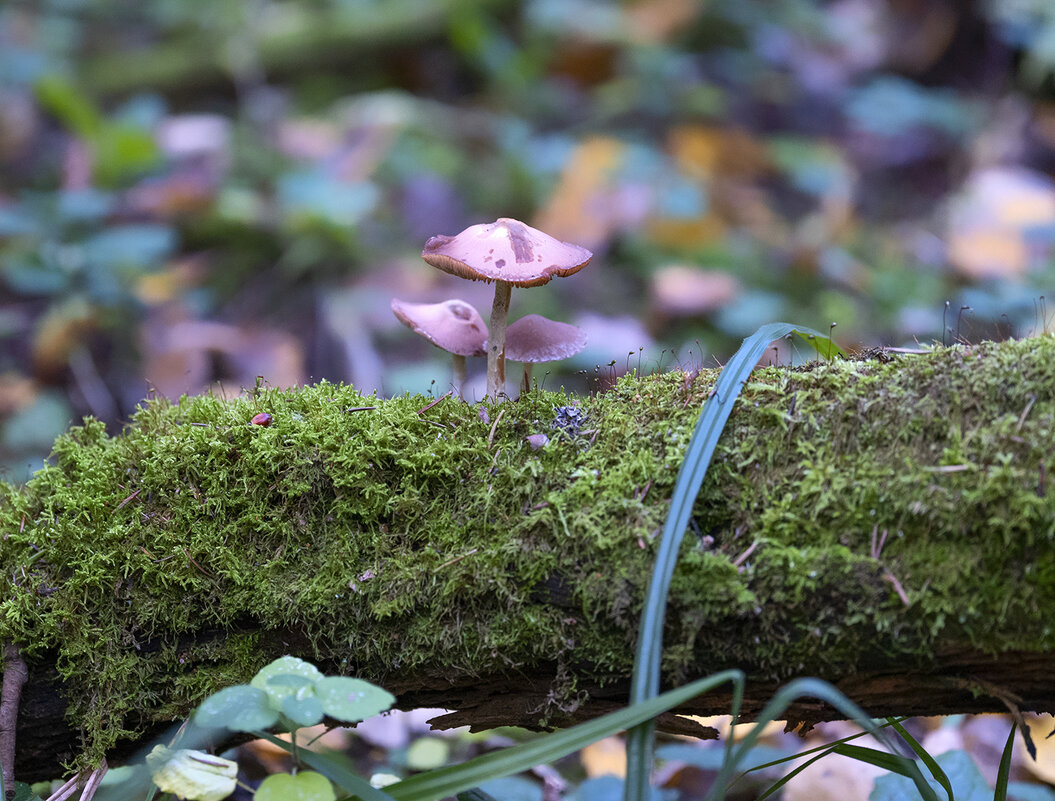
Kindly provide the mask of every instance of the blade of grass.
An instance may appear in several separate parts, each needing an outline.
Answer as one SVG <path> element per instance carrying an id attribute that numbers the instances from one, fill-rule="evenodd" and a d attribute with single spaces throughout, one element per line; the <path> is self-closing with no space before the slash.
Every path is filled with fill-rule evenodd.
<path id="1" fill-rule="evenodd" d="M 776 792 L 792 779 L 811 765 L 828 755 L 834 752 L 838 745 L 831 745 L 826 747 L 802 764 L 798 766 L 777 781 L 758 797 L 757 801 L 763 801 L 771 795 Z"/>
<path id="2" fill-rule="evenodd" d="M 693 507 L 722 432 L 742 387 L 771 342 L 792 333 L 812 335 L 807 341 L 820 353 L 843 353 L 828 338 L 814 330 L 785 323 L 774 323 L 763 326 L 745 340 L 723 369 L 710 396 L 704 404 L 678 475 L 668 516 L 659 542 L 654 570 L 648 587 L 640 624 L 630 698 L 633 704 L 656 696 L 659 691 L 662 647 L 662 634 L 667 597 L 679 549 L 690 520 Z M 627 750 L 628 760 L 625 795 L 626 801 L 647 801 L 654 735 L 654 724 L 649 723 L 635 728 L 628 735 Z"/>
<path id="3" fill-rule="evenodd" d="M 915 764 L 913 760 L 908 757 L 862 746 L 847 744 L 840 744 L 833 749 L 834 753 L 851 758 L 864 763 L 873 765 L 887 771 L 911 778 L 912 774 L 910 766 Z"/>
<path id="4" fill-rule="evenodd" d="M 1009 776 L 1016 728 L 1016 724 L 1013 722 L 1006 742 L 1003 751 L 998 770 L 994 791 L 994 801 L 1006 801 Z"/>
<path id="5" fill-rule="evenodd" d="M 696 696 L 728 682 L 743 684 L 743 673 L 737 670 L 727 670 L 699 680 L 651 699 L 569 728 L 496 752 L 477 757 L 462 764 L 440 768 L 402 780 L 385 788 L 395 801 L 433 801 L 477 786 L 486 780 L 508 775 L 560 758 L 604 737 L 629 728 L 690 700 Z"/>
<path id="6" fill-rule="evenodd" d="M 955 801 L 951 783 L 947 775 L 934 759 L 912 735 L 898 722 L 894 722 L 890 717 L 887 720 L 925 765 L 938 782 L 947 793 L 949 801 Z"/>
<path id="7" fill-rule="evenodd" d="M 795 680 L 781 688 L 765 706 L 756 718 L 758 724 L 740 742 L 729 760 L 719 772 L 707 798 L 712 798 L 723 793 L 732 774 L 758 740 L 765 724 L 774 720 L 781 719 L 784 712 L 796 700 L 803 697 L 819 699 L 834 707 L 871 734 L 892 753 L 896 753 L 893 740 L 867 716 L 865 712 L 829 683 L 817 679 L 805 678 Z M 938 801 L 934 791 L 926 781 L 915 762 L 910 760 L 905 769 L 910 772 L 904 774 L 913 780 L 925 801 Z"/>
<path id="8" fill-rule="evenodd" d="M 812 758 L 795 768 L 770 787 L 759 797 L 758 801 L 768 797 L 801 772 L 820 758 L 830 753 L 838 746 L 867 735 L 868 731 L 862 731 L 831 742 L 802 751 L 790 756 L 753 766 L 745 770 L 730 782 L 729 788 L 733 787 L 741 779 L 749 773 L 760 771 L 775 767 L 811 754 L 816 754 Z M 879 728 L 883 728 L 890 724 L 884 724 Z"/>

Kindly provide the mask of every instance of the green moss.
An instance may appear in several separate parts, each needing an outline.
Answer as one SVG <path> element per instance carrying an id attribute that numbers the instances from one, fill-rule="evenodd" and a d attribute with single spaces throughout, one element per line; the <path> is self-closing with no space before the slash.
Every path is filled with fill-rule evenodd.
<path id="1" fill-rule="evenodd" d="M 247 679 L 271 658 L 290 650 L 323 666 L 383 683 L 387 677 L 512 674 L 542 663 L 559 665 L 563 679 L 548 714 L 575 705 L 578 679 L 606 682 L 629 675 L 640 604 L 677 472 L 700 408 L 716 373 L 624 378 L 607 394 L 575 400 L 561 393 L 537 392 L 488 412 L 449 398 L 420 414 L 425 398 L 376 399 L 327 382 L 293 391 L 262 390 L 231 401 L 208 396 L 145 403 L 125 431 L 113 438 L 90 419 L 56 442 L 52 463 L 20 490 L 1 485 L 0 638 L 18 641 L 31 660 L 55 650 L 73 700 L 70 721 L 84 730 L 86 760 L 152 723 L 183 715 L 209 692 Z M 925 664 L 943 650 L 969 644 L 989 652 L 1051 648 L 1055 615 L 1055 493 L 1046 486 L 1055 413 L 1055 339 L 1043 338 L 878 361 L 833 362 L 802 369 L 758 369 L 743 391 L 694 512 L 704 541 L 690 534 L 672 588 L 664 666 L 671 682 L 736 665 L 766 679 L 808 674 L 837 678 L 858 666 Z M 588 415 L 579 432 L 551 429 L 557 408 L 575 403 Z M 523 437 L 548 432 L 550 444 L 533 452 Z M 249 423 L 260 410 L 273 415 L 268 428 Z M 901 584 L 912 606 L 901 601 L 889 577 Z M 878 561 L 871 549 L 886 534 Z"/>

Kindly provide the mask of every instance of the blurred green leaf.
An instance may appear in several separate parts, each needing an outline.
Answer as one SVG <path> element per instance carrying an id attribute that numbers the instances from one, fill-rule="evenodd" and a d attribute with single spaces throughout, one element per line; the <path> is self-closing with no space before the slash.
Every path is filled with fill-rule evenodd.
<path id="1" fill-rule="evenodd" d="M 314 688 L 315 694 L 320 701 L 325 712 L 329 716 L 345 722 L 356 722 L 373 716 L 389 709 L 395 703 L 395 697 L 383 689 L 363 680 L 337 676 L 324 678 L 317 681 Z"/>
<path id="2" fill-rule="evenodd" d="M 245 685 L 237 685 L 222 690 L 206 699 L 198 708 L 194 716 L 195 725 L 205 728 L 227 728 L 233 731 L 251 731 L 270 728 L 278 721 L 278 711 L 273 708 L 267 695 L 262 689 Z"/>
<path id="3" fill-rule="evenodd" d="M 276 774 L 266 777 L 253 795 L 254 801 L 335 801 L 336 795 L 330 782 L 325 776 L 313 771 L 301 771 L 295 776 L 288 774 Z"/>
<path id="4" fill-rule="evenodd" d="M 948 777 L 956 801 L 992 801 L 993 795 L 988 784 L 968 754 L 963 751 L 956 750 L 947 752 L 936 757 L 936 761 Z M 893 773 L 876 779 L 870 801 L 916 801 L 921 797 L 911 779 Z M 926 780 L 941 799 L 947 797 L 939 782 L 934 778 Z"/>
<path id="5" fill-rule="evenodd" d="M 346 227 L 356 224 L 374 208 L 379 199 L 378 189 L 372 184 L 363 181 L 347 182 L 320 170 L 307 170 L 288 173 L 280 177 L 277 186 L 277 200 L 282 213 L 294 219 L 301 218 L 316 219 L 335 226 Z"/>

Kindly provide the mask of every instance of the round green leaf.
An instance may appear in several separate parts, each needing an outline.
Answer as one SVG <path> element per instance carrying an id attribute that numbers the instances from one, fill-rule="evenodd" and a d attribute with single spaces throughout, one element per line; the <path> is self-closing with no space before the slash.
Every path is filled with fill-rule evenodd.
<path id="1" fill-rule="evenodd" d="M 450 756 L 450 744 L 445 740 L 434 737 L 423 737 L 413 741 L 406 754 L 406 763 L 409 768 L 420 771 L 432 770 L 448 763 Z"/>
<path id="2" fill-rule="evenodd" d="M 227 728 L 233 731 L 250 731 L 269 728 L 275 724 L 278 718 L 278 713 L 271 705 L 268 695 L 264 690 L 246 685 L 237 685 L 224 689 L 206 699 L 199 707 L 194 716 L 194 723 L 204 728 Z"/>
<path id="3" fill-rule="evenodd" d="M 282 714 L 291 721 L 298 726 L 311 726 L 321 721 L 323 717 L 323 707 L 320 701 L 311 691 L 307 691 L 288 696 L 282 699 L 281 706 Z"/>
<path id="4" fill-rule="evenodd" d="M 313 685 L 315 682 L 303 676 L 290 674 L 281 674 L 268 679 L 266 683 L 268 687 L 287 687 L 295 690 Z"/>
<path id="5" fill-rule="evenodd" d="M 325 777 L 318 773 L 310 771 L 303 771 L 294 776 L 287 774 L 275 774 L 268 777 L 261 783 L 254 795 L 254 801 L 335 801 L 336 797 L 331 784 Z"/>
<path id="6" fill-rule="evenodd" d="M 394 703 L 395 697 L 386 691 L 366 681 L 345 677 L 327 677 L 316 682 L 314 689 L 315 695 L 321 702 L 323 709 L 327 715 L 345 722 L 356 722 L 373 716 L 390 708 Z"/>
<path id="7" fill-rule="evenodd" d="M 280 709 L 284 698 L 298 691 L 297 687 L 290 686 L 281 682 L 271 682 L 275 677 L 286 675 L 300 677 L 314 683 L 324 676 L 313 664 L 292 656 L 283 656 L 261 669 L 254 677 L 250 683 L 252 687 L 258 688 L 266 692 L 274 708 Z"/>

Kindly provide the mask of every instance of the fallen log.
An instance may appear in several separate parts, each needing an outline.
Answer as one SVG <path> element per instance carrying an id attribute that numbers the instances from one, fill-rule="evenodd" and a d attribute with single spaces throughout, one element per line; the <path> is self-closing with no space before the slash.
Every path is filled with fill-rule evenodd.
<path id="1" fill-rule="evenodd" d="M 29 669 L 18 720 L 16 775 L 24 780 L 54 777 L 63 761 L 115 763 L 222 686 L 247 681 L 259 667 L 286 652 L 314 662 L 325 672 L 362 676 L 399 695 L 399 705 L 451 708 L 440 725 L 564 725 L 624 704 L 644 588 L 684 449 L 717 371 L 626 377 L 608 392 L 587 399 L 537 391 L 500 407 L 409 397 L 380 400 L 328 382 L 291 391 L 257 389 L 231 401 L 209 396 L 145 403 L 124 432 L 111 437 L 92 419 L 57 440 L 52 461 L 23 488 L 0 485 L 0 641 L 17 644 Z M 1055 415 L 1055 337 L 755 371 L 737 403 L 700 497 L 672 587 L 665 635 L 664 678 L 669 686 L 734 666 L 749 673 L 746 713 L 756 713 L 782 682 L 805 675 L 829 679 L 873 715 L 1055 709 L 1050 653 L 1055 642 L 1055 495 L 1048 486 Z M 788 714 L 805 723 L 838 717 L 836 710 L 806 700 Z M 727 695 L 702 696 L 684 712 L 727 712 Z M 536 451 L 525 437 L 541 432 L 550 440 Z"/>

